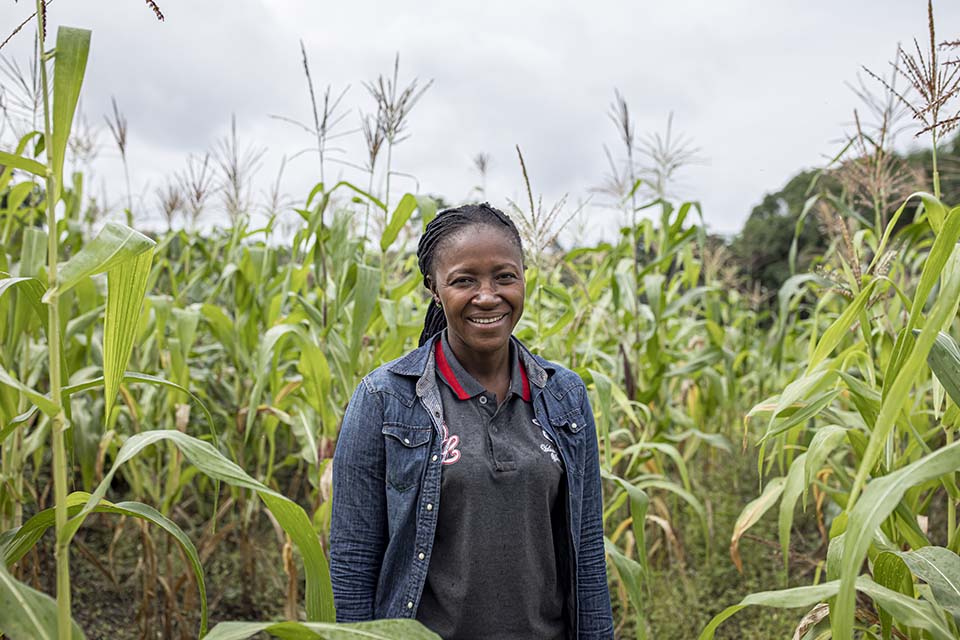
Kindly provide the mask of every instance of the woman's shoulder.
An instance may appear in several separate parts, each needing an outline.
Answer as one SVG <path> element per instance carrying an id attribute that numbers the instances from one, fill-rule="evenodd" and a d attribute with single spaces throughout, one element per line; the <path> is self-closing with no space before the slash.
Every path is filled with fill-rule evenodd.
<path id="1" fill-rule="evenodd" d="M 429 350 L 427 344 L 411 351 L 399 357 L 380 365 L 364 376 L 361 383 L 371 392 L 400 392 L 414 389 L 418 378 L 423 374 Z"/>
<path id="2" fill-rule="evenodd" d="M 585 389 L 585 385 L 579 374 L 563 365 L 559 363 L 549 360 L 538 354 L 533 354 L 523 343 L 518 340 L 518 342 L 522 348 L 544 372 L 546 376 L 545 386 L 561 396 L 573 389 Z"/>

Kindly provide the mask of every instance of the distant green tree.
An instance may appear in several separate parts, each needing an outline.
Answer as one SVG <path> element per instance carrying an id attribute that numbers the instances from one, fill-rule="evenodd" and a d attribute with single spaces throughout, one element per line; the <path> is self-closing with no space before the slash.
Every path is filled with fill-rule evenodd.
<path id="1" fill-rule="evenodd" d="M 812 169 L 795 175 L 781 190 L 765 195 L 761 203 L 754 207 L 743 228 L 731 243 L 731 250 L 738 262 L 742 275 L 752 283 L 758 282 L 770 292 L 775 292 L 790 275 L 789 253 L 797 222 L 805 203 L 810 196 L 808 192 L 817 172 Z M 806 270 L 812 256 L 825 250 L 827 245 L 818 228 L 817 221 L 808 215 L 798 240 L 798 270 Z M 817 186 L 823 188 L 823 176 Z"/>

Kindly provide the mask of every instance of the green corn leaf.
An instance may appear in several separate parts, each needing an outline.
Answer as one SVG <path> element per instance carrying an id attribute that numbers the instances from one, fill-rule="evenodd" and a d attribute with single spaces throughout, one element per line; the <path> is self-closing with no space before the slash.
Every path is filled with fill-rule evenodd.
<path id="1" fill-rule="evenodd" d="M 644 623 L 642 619 L 646 601 L 643 586 L 643 579 L 644 571 L 642 566 L 637 562 L 623 554 L 608 538 L 604 537 L 604 544 L 605 552 L 610 558 L 625 589 L 635 609 L 641 619 L 637 621 L 638 627 L 642 627 Z"/>
<path id="2" fill-rule="evenodd" d="M 365 333 L 376 306 L 380 283 L 380 273 L 379 269 L 365 265 L 358 265 L 356 282 L 353 289 L 354 295 L 354 303 L 352 317 L 350 321 L 350 363 L 353 370 L 357 368 L 359 355 L 362 344 L 362 338 Z"/>
<path id="3" fill-rule="evenodd" d="M 620 477 L 608 472 L 601 470 L 601 477 L 612 481 L 621 487 L 628 496 L 630 504 L 630 514 L 632 521 L 632 528 L 640 565 L 643 570 L 643 576 L 648 575 L 649 571 L 647 560 L 645 537 L 646 514 L 649 506 L 649 498 L 645 492 Z"/>
<path id="4" fill-rule="evenodd" d="M 960 236 L 960 207 L 951 212 L 944 227 L 944 233 L 938 236 L 924 269 L 933 261 L 933 254 L 939 249 L 953 252 L 944 272 L 941 290 L 931 309 L 925 325 L 890 386 L 885 386 L 885 397 L 876 423 L 870 434 L 868 444 L 861 461 L 850 494 L 850 504 L 854 503 L 868 476 L 880 456 L 882 449 L 915 382 L 923 372 L 927 358 L 939 332 L 954 319 L 960 300 L 960 250 L 954 250 L 955 244 L 951 243 L 948 247 L 936 244 L 952 229 Z"/>
<path id="5" fill-rule="evenodd" d="M 196 395 L 186 388 L 173 382 L 157 376 L 128 371 L 124 374 L 123 383 L 145 383 L 169 388 L 186 394 L 198 405 L 204 414 L 212 437 L 216 441 L 218 437 L 213 419 L 205 403 Z M 99 387 L 104 385 L 104 380 L 102 376 L 93 379 L 63 387 L 62 392 L 66 398 L 80 392 Z"/>
<path id="6" fill-rule="evenodd" d="M 744 608 L 751 606 L 763 606 L 784 609 L 801 608 L 808 608 L 835 595 L 839 587 L 839 581 L 835 580 L 823 584 L 773 591 L 758 592 L 747 595 L 739 604 L 728 607 L 722 611 L 712 619 L 700 634 L 699 640 L 712 640 L 715 636 L 716 631 L 722 623 Z"/>
<path id="7" fill-rule="evenodd" d="M 778 531 L 785 573 L 789 567 L 789 552 L 791 531 L 796 503 L 805 487 L 804 478 L 805 463 L 808 453 L 803 453 L 794 460 L 790 467 L 784 483 L 778 517 Z"/>
<path id="8" fill-rule="evenodd" d="M 156 243 L 146 236 L 124 225 L 112 222 L 108 222 L 96 237 L 84 246 L 80 251 L 64 264 L 60 265 L 57 274 L 57 285 L 43 296 L 46 303 L 52 295 L 62 295 L 86 277 L 109 271 L 122 264 L 151 249 Z"/>
<path id="9" fill-rule="evenodd" d="M 55 601 L 47 595 L 31 588 L 13 578 L 8 571 L 5 564 L 0 563 L 0 634 L 4 634 L 12 640 L 58 640 L 57 610 Z M 83 640 L 85 636 L 78 625 L 72 623 L 71 640 Z"/>
<path id="10" fill-rule="evenodd" d="M 943 387 L 954 403 L 960 405 L 960 347 L 951 336 L 941 331 L 937 335 L 928 356 L 927 361 L 931 369 L 936 375 Z"/>
<path id="11" fill-rule="evenodd" d="M 867 486 L 861 498 L 850 511 L 840 563 L 841 586 L 832 618 L 833 637 L 842 638 L 852 637 L 855 605 L 855 580 L 873 537 L 880 525 L 894 510 L 909 488 L 935 479 L 960 468 L 960 442 L 945 447 L 885 476 L 874 479 Z"/>
<path id="12" fill-rule="evenodd" d="M 6 385 L 23 394 L 42 411 L 49 416 L 55 415 L 59 409 L 56 403 L 52 402 L 49 397 L 31 388 L 18 380 L 0 365 L 0 384 Z"/>
<path id="13" fill-rule="evenodd" d="M 208 613 L 204 574 L 198 552 L 190 539 L 177 524 L 148 505 L 136 502 L 123 502 L 114 504 L 102 499 L 92 510 L 97 513 L 108 513 L 142 519 L 158 526 L 171 535 L 183 550 L 189 561 L 197 582 L 201 606 L 200 637 L 206 632 Z M 3 561 L 0 566 L 10 565 L 17 561 L 31 549 L 47 530 L 55 525 L 55 509 L 51 508 L 37 513 L 16 530 L 0 551 Z M 90 499 L 90 494 L 83 492 L 74 492 L 67 497 L 67 509 L 70 516 L 76 515 Z"/>
<path id="14" fill-rule="evenodd" d="M 730 544 L 730 552 L 731 558 L 738 570 L 743 573 L 742 561 L 739 552 L 739 542 L 744 533 L 757 522 L 772 506 L 782 494 L 786 481 L 785 477 L 777 477 L 768 482 L 761 495 L 746 505 L 736 520 Z"/>
<path id="15" fill-rule="evenodd" d="M 840 394 L 840 390 L 835 389 L 817 395 L 802 403 L 802 408 L 778 423 L 770 423 L 767 430 L 758 442 L 764 443 L 772 438 L 798 426 L 804 425 L 826 408 L 830 406 Z"/>
<path id="16" fill-rule="evenodd" d="M 955 246 L 960 236 L 960 207 L 955 207 L 948 215 L 941 230 L 936 237 L 924 264 L 914 295 L 906 328 L 899 334 L 895 347 L 884 374 L 884 397 L 896 387 L 890 384 L 896 379 L 907 355 L 906 350 L 911 342 L 913 329 L 918 326 L 922 317 L 922 312 L 936 283 L 944 277 L 938 302 L 944 297 L 946 282 L 946 272 L 954 270 L 948 266 L 948 261 L 955 261 Z M 924 328 L 930 325 L 929 318 Z"/>
<path id="17" fill-rule="evenodd" d="M 828 357 L 839 344 L 843 338 L 849 334 L 849 330 L 865 308 L 880 280 L 871 280 L 855 297 L 843 312 L 822 335 L 811 357 L 804 375 L 810 375 L 824 359 Z"/>
<path id="18" fill-rule="evenodd" d="M 898 626 L 914 627 L 924 630 L 937 640 L 955 640 L 955 637 L 942 613 L 942 609 L 931 603 L 923 601 L 887 588 L 880 585 L 866 576 L 861 576 L 856 583 L 856 588 L 872 598 L 878 606 L 889 613 Z"/>
<path id="19" fill-rule="evenodd" d="M 9 156 L 13 156 L 13 159 L 22 158 L 23 153 L 32 138 L 43 136 L 39 131 L 33 131 L 21 137 L 13 154 L 4 154 L 3 157 L 7 157 L 7 161 L 0 160 L 0 165 L 5 165 L 4 169 L 0 175 L 0 191 L 6 190 L 12 177 L 14 169 L 17 168 L 12 164 L 8 164 Z M 38 175 L 45 178 L 47 169 L 44 165 L 38 163 L 42 169 L 42 173 Z M 32 165 L 27 165 L 34 169 L 23 169 L 35 174 L 36 167 Z"/>
<path id="20" fill-rule="evenodd" d="M 946 548 L 933 546 L 928 546 L 908 552 L 903 552 L 899 554 L 902 559 L 913 573 L 929 585 L 937 602 L 941 606 L 956 618 L 960 620 L 960 556 Z"/>
<path id="21" fill-rule="evenodd" d="M 866 576 L 860 576 L 854 583 L 855 589 L 859 590 L 872 598 L 881 606 L 890 612 L 895 620 L 904 625 L 924 629 L 936 640 L 953 640 L 953 636 L 942 617 L 932 604 L 911 598 L 895 591 L 883 587 Z M 822 584 L 775 591 L 759 592 L 748 595 L 738 604 L 729 607 L 713 618 L 701 634 L 698 640 L 712 640 L 720 624 L 741 610 L 749 606 L 764 606 L 784 609 L 799 608 L 806 608 L 835 596 L 840 589 L 840 580 L 833 580 Z M 853 638 L 852 632 L 849 636 L 837 636 L 835 631 L 833 638 Z M 832 618 L 836 617 L 836 612 L 833 608 L 830 613 Z"/>
<path id="22" fill-rule="evenodd" d="M 927 218 L 935 234 L 939 234 L 943 228 L 947 215 L 947 210 L 943 203 L 933 195 L 925 192 L 918 192 L 917 194 L 922 201 Z"/>
<path id="23" fill-rule="evenodd" d="M 292 336 L 297 337 L 301 343 L 308 340 L 302 327 L 291 324 L 282 324 L 270 328 L 263 337 L 258 349 L 257 368 L 254 385 L 249 398 L 245 427 L 244 438 L 245 443 L 249 438 L 258 412 L 260 401 L 270 377 L 274 373 L 273 362 L 277 355 L 276 350 L 285 338 Z"/>
<path id="24" fill-rule="evenodd" d="M 408 193 L 403 196 L 397 206 L 390 218 L 381 238 L 380 245 L 382 251 L 386 251 L 394 242 L 402 229 L 417 208 L 417 201 L 415 197 Z"/>
<path id="25" fill-rule="evenodd" d="M 111 468 L 81 511 L 69 520 L 63 536 L 67 541 L 74 535 L 84 519 L 105 495 L 115 474 L 122 465 L 148 446 L 163 440 L 170 440 L 191 463 L 208 476 L 231 485 L 255 491 L 283 529 L 297 546 L 303 559 L 306 585 L 306 612 L 311 621 L 334 621 L 333 599 L 328 566 L 316 532 L 301 506 L 250 477 L 245 471 L 225 457 L 210 444 L 175 430 L 143 432 L 130 437 L 119 450 Z"/>
<path id="26" fill-rule="evenodd" d="M 884 551 L 877 555 L 873 565 L 873 572 L 874 580 L 880 585 L 897 592 L 902 593 L 910 597 L 914 596 L 913 576 L 905 562 L 896 553 Z M 883 640 L 890 640 L 892 634 L 893 616 L 881 607 L 878 611 L 881 624 L 881 633 Z"/>
<path id="27" fill-rule="evenodd" d="M 417 206 L 421 213 L 422 225 L 423 229 L 436 217 L 438 205 L 436 200 L 427 196 L 416 196 Z"/>
<path id="28" fill-rule="evenodd" d="M 53 162 L 53 169 L 58 185 L 63 183 L 62 177 L 65 154 L 82 85 L 89 52 L 91 34 L 89 30 L 60 26 L 57 35 L 53 86 L 52 143 L 49 148 Z"/>
<path id="29" fill-rule="evenodd" d="M 0 151 L 0 165 L 26 171 L 40 177 L 46 177 L 47 170 L 46 166 L 34 160 L 2 151 Z"/>
<path id="30" fill-rule="evenodd" d="M 127 261 L 121 263 L 108 272 L 108 290 L 104 323 L 103 362 L 105 385 L 105 420 L 108 420 L 127 367 L 140 318 L 140 313 L 153 258 L 153 250 L 150 248 Z"/>
<path id="31" fill-rule="evenodd" d="M 808 489 L 812 484 L 817 474 L 830 454 L 845 440 L 847 432 L 846 428 L 836 425 L 827 425 L 817 429 L 808 447 L 804 464 L 803 494 L 804 508 L 806 504 Z"/>
<path id="32" fill-rule="evenodd" d="M 439 636 L 430 631 L 416 620 L 391 619 L 358 623 L 336 624 L 286 622 L 223 622 L 216 625 L 205 638 L 205 640 L 244 640 L 262 632 L 287 640 L 439 640 Z"/>
<path id="33" fill-rule="evenodd" d="M 704 540 L 707 541 L 707 554 L 710 555 L 709 527 L 705 509 L 701 501 L 690 492 L 674 482 L 665 479 L 660 476 L 653 476 L 641 477 L 633 480 L 633 483 L 636 488 L 641 490 L 652 489 L 658 489 L 670 492 L 676 495 L 687 503 L 697 513 L 704 536 Z"/>

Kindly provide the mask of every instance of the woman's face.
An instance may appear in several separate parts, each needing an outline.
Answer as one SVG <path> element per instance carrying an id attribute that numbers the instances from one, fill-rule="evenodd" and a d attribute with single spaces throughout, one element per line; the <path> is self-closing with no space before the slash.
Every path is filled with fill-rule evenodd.
<path id="1" fill-rule="evenodd" d="M 436 300 L 442 307 L 448 325 L 448 338 L 458 357 L 485 354 L 508 348 L 509 339 L 523 312 L 525 287 L 521 252 L 507 231 L 486 225 L 474 225 L 457 231 L 440 243 L 434 263 L 430 286 Z"/>

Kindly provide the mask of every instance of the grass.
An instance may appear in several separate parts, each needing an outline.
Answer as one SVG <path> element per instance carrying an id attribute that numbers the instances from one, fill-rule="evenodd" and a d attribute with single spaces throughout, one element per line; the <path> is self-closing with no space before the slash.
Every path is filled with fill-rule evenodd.
<path id="1" fill-rule="evenodd" d="M 730 533 L 742 507 L 756 496 L 757 480 L 756 465 L 746 456 L 735 456 L 709 468 L 694 466 L 691 471 L 692 479 L 711 514 L 713 554 L 707 557 L 701 528 L 694 519 L 686 519 L 679 535 L 683 538 L 686 551 L 686 567 L 682 568 L 675 563 L 662 563 L 654 568 L 651 583 L 649 618 L 652 638 L 695 638 L 713 616 L 750 593 L 783 586 L 785 577 L 777 540 L 777 519 L 771 514 L 761 520 L 741 543 L 741 554 L 744 559 L 744 575 L 739 574 L 727 553 Z M 799 620 L 807 611 L 749 608 L 722 625 L 716 637 L 730 640 L 749 638 L 789 638 Z M 813 516 L 806 515 L 795 520 L 792 553 L 823 559 L 825 549 L 819 549 L 820 538 Z M 795 561 L 790 566 L 789 587 L 811 583 L 810 567 Z"/>

